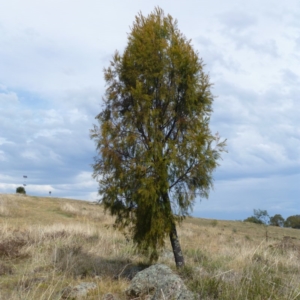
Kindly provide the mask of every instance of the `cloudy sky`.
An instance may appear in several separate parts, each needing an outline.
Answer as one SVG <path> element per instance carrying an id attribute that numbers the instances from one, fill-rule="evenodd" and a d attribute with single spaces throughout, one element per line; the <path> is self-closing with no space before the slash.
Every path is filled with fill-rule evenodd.
<path id="1" fill-rule="evenodd" d="M 1 0 L 0 17 L 0 193 L 14 193 L 17 186 L 23 185 L 23 175 L 27 175 L 27 194 L 46 197 L 51 190 L 53 196 L 80 199 L 93 201 L 97 199 L 97 183 L 91 178 L 93 158 L 96 154 L 94 143 L 89 138 L 89 131 L 95 122 L 94 117 L 101 111 L 101 99 L 105 89 L 102 69 L 107 66 L 115 50 L 123 51 L 135 16 L 140 10 L 145 16 L 158 6 L 178 20 L 179 29 L 189 38 L 206 65 L 205 69 L 214 84 L 213 92 L 216 97 L 211 122 L 211 130 L 228 139 L 228 153 L 223 155 L 221 165 L 215 173 L 215 184 L 208 200 L 196 200 L 193 216 L 221 219 L 243 219 L 251 215 L 254 209 L 267 209 L 270 215 L 279 213 L 286 217 L 299 213 L 300 183 L 300 1 L 256 0 L 251 1 L 227 0 L 225 6 L 222 0 L 153 1 L 123 0 L 42 0 Z"/>

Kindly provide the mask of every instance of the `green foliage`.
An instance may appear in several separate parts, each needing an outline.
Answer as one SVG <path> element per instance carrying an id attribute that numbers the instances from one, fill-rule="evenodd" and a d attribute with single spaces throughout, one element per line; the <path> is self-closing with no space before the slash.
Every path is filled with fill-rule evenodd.
<path id="1" fill-rule="evenodd" d="M 244 222 L 250 222 L 258 224 L 262 224 L 267 225 L 269 221 L 269 216 L 267 210 L 253 209 L 254 215 L 244 220 Z"/>
<path id="2" fill-rule="evenodd" d="M 294 216 L 289 216 L 284 223 L 284 227 L 288 227 L 293 228 L 300 229 L 300 215 L 292 215 Z"/>
<path id="3" fill-rule="evenodd" d="M 21 186 L 16 188 L 16 193 L 25 194 L 26 194 L 26 191 L 24 187 Z"/>
<path id="4" fill-rule="evenodd" d="M 217 220 L 212 220 L 211 223 L 212 226 L 215 227 L 217 226 L 218 222 Z"/>
<path id="5" fill-rule="evenodd" d="M 255 217 L 253 216 L 247 218 L 243 221 L 245 222 L 249 222 L 257 224 L 263 224 L 263 222 Z"/>
<path id="6" fill-rule="evenodd" d="M 267 210 L 255 209 L 254 210 L 254 217 L 261 221 L 263 225 L 264 224 L 268 224 L 270 216 L 269 218 L 269 216 Z"/>
<path id="7" fill-rule="evenodd" d="M 272 226 L 283 227 L 284 225 L 285 219 L 280 215 L 282 214 L 275 214 L 274 216 L 270 217 L 270 222 L 268 223 Z"/>
<path id="8" fill-rule="evenodd" d="M 211 85 L 209 78 L 203 71 L 203 62 L 193 49 L 191 44 L 178 29 L 177 23 L 170 15 L 166 16 L 160 8 L 156 8 L 149 16 L 145 17 L 140 13 L 136 18 L 128 37 L 128 43 L 123 54 L 116 52 L 108 68 L 104 71 L 107 87 L 104 99 L 104 108 L 96 118 L 100 123 L 91 130 L 91 137 L 96 142 L 98 154 L 93 165 L 95 178 L 99 181 L 99 194 L 106 210 L 116 217 L 115 226 L 121 230 L 129 230 L 138 249 L 151 250 L 156 258 L 158 248 L 164 246 L 164 238 L 170 234 L 175 223 L 180 221 L 189 214 L 196 196 L 207 197 L 212 186 L 212 174 L 218 165 L 221 153 L 225 147 L 225 141 L 220 141 L 219 134 L 213 135 L 208 127 L 212 110 L 213 96 L 210 91 Z"/>

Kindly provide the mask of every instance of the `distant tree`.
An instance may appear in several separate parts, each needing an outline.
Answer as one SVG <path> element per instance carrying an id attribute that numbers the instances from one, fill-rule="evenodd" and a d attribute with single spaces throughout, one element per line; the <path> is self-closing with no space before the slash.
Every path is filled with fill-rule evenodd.
<path id="1" fill-rule="evenodd" d="M 254 215 L 244 220 L 244 222 L 250 222 L 258 224 L 261 224 L 265 226 L 266 241 L 268 241 L 268 226 L 267 226 L 269 222 L 270 217 L 269 216 L 267 210 L 255 209 L 254 208 L 253 213 Z"/>
<path id="2" fill-rule="evenodd" d="M 249 217 L 243 221 L 246 222 L 250 222 L 258 224 L 262 224 L 267 225 L 268 223 L 269 216 L 267 210 L 254 209 L 253 212 L 253 216 Z"/>
<path id="3" fill-rule="evenodd" d="M 16 193 L 25 194 L 26 194 L 25 188 L 21 186 L 16 188 Z"/>
<path id="4" fill-rule="evenodd" d="M 292 215 L 294 216 L 290 216 L 285 220 L 284 224 L 284 227 L 286 227 L 300 229 L 300 215 Z"/>
<path id="5" fill-rule="evenodd" d="M 103 109 L 97 117 L 100 124 L 91 130 L 91 137 L 96 142 L 98 154 L 93 165 L 95 178 L 99 180 L 99 194 L 106 210 L 116 217 L 115 224 L 116 228 L 129 231 L 138 249 L 150 251 L 150 257 L 154 262 L 158 257 L 158 249 L 164 246 L 165 237 L 169 235 L 177 267 L 184 266 L 184 261 L 175 225 L 180 223 L 193 206 L 196 195 L 207 198 L 212 184 L 212 174 L 218 165 L 221 153 L 225 148 L 225 141 L 220 141 L 219 134 L 213 135 L 210 130 L 209 124 L 213 100 L 209 78 L 203 71 L 204 66 L 197 53 L 193 49 L 190 41 L 186 39 L 177 27 L 177 23 L 170 15 L 165 16 L 162 9 L 156 8 L 147 18 L 139 12 L 128 36 L 128 44 L 123 54 L 115 53 L 109 67 L 104 72 L 107 85 Z"/>
<path id="6" fill-rule="evenodd" d="M 269 221 L 270 218 L 267 211 L 268 210 L 254 209 L 254 217 L 255 217 L 263 223 L 263 224 L 267 225 Z"/>
<path id="7" fill-rule="evenodd" d="M 274 226 L 283 227 L 285 222 L 285 219 L 279 214 L 275 214 L 274 216 L 270 217 L 269 225 Z"/>

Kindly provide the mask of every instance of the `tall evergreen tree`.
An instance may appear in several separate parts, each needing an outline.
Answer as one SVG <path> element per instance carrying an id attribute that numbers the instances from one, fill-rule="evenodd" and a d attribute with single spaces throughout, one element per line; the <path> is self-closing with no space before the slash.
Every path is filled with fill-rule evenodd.
<path id="1" fill-rule="evenodd" d="M 169 235 L 177 267 L 184 266 L 184 261 L 175 225 L 180 223 L 192 208 L 196 195 L 206 198 L 212 185 L 212 173 L 218 165 L 218 160 L 225 146 L 225 141 L 220 141 L 218 134 L 212 135 L 209 126 L 213 100 L 209 78 L 203 71 L 203 63 L 189 41 L 178 29 L 177 22 L 170 15 L 165 16 L 162 9 L 156 8 L 147 18 L 139 12 L 128 36 L 128 43 L 123 54 L 116 52 L 108 68 L 104 70 L 107 87 L 104 99 L 104 108 L 96 118 L 100 123 L 91 130 L 91 137 L 96 142 L 98 154 L 93 165 L 95 178 L 99 181 L 99 192 L 104 208 L 116 217 L 115 226 L 121 230 L 127 229 L 139 250 L 148 250 L 154 262 L 158 257 L 158 249 L 164 246 L 165 237 Z"/>

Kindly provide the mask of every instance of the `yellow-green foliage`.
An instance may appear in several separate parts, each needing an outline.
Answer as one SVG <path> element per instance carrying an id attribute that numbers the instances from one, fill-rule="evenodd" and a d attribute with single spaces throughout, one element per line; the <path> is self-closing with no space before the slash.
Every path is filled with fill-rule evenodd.
<path id="1" fill-rule="evenodd" d="M 179 30 L 176 22 L 170 15 L 166 16 L 160 8 L 156 8 L 149 16 L 145 17 L 140 13 L 136 18 L 128 38 L 128 43 L 123 54 L 116 52 L 109 67 L 104 71 L 107 88 L 104 100 L 106 108 L 97 116 L 99 127 L 95 126 L 90 135 L 95 140 L 99 155 L 94 164 L 94 175 L 99 181 L 99 191 L 105 208 L 116 216 L 116 226 L 120 229 L 128 228 L 134 241 L 140 249 L 149 248 L 153 250 L 163 246 L 165 236 L 170 234 L 175 223 L 187 215 L 192 206 L 196 193 L 206 197 L 212 184 L 212 173 L 217 166 L 217 162 L 225 146 L 218 135 L 214 136 L 208 127 L 213 99 L 210 89 L 211 85 L 208 76 L 203 71 L 203 63 L 189 41 Z"/>

